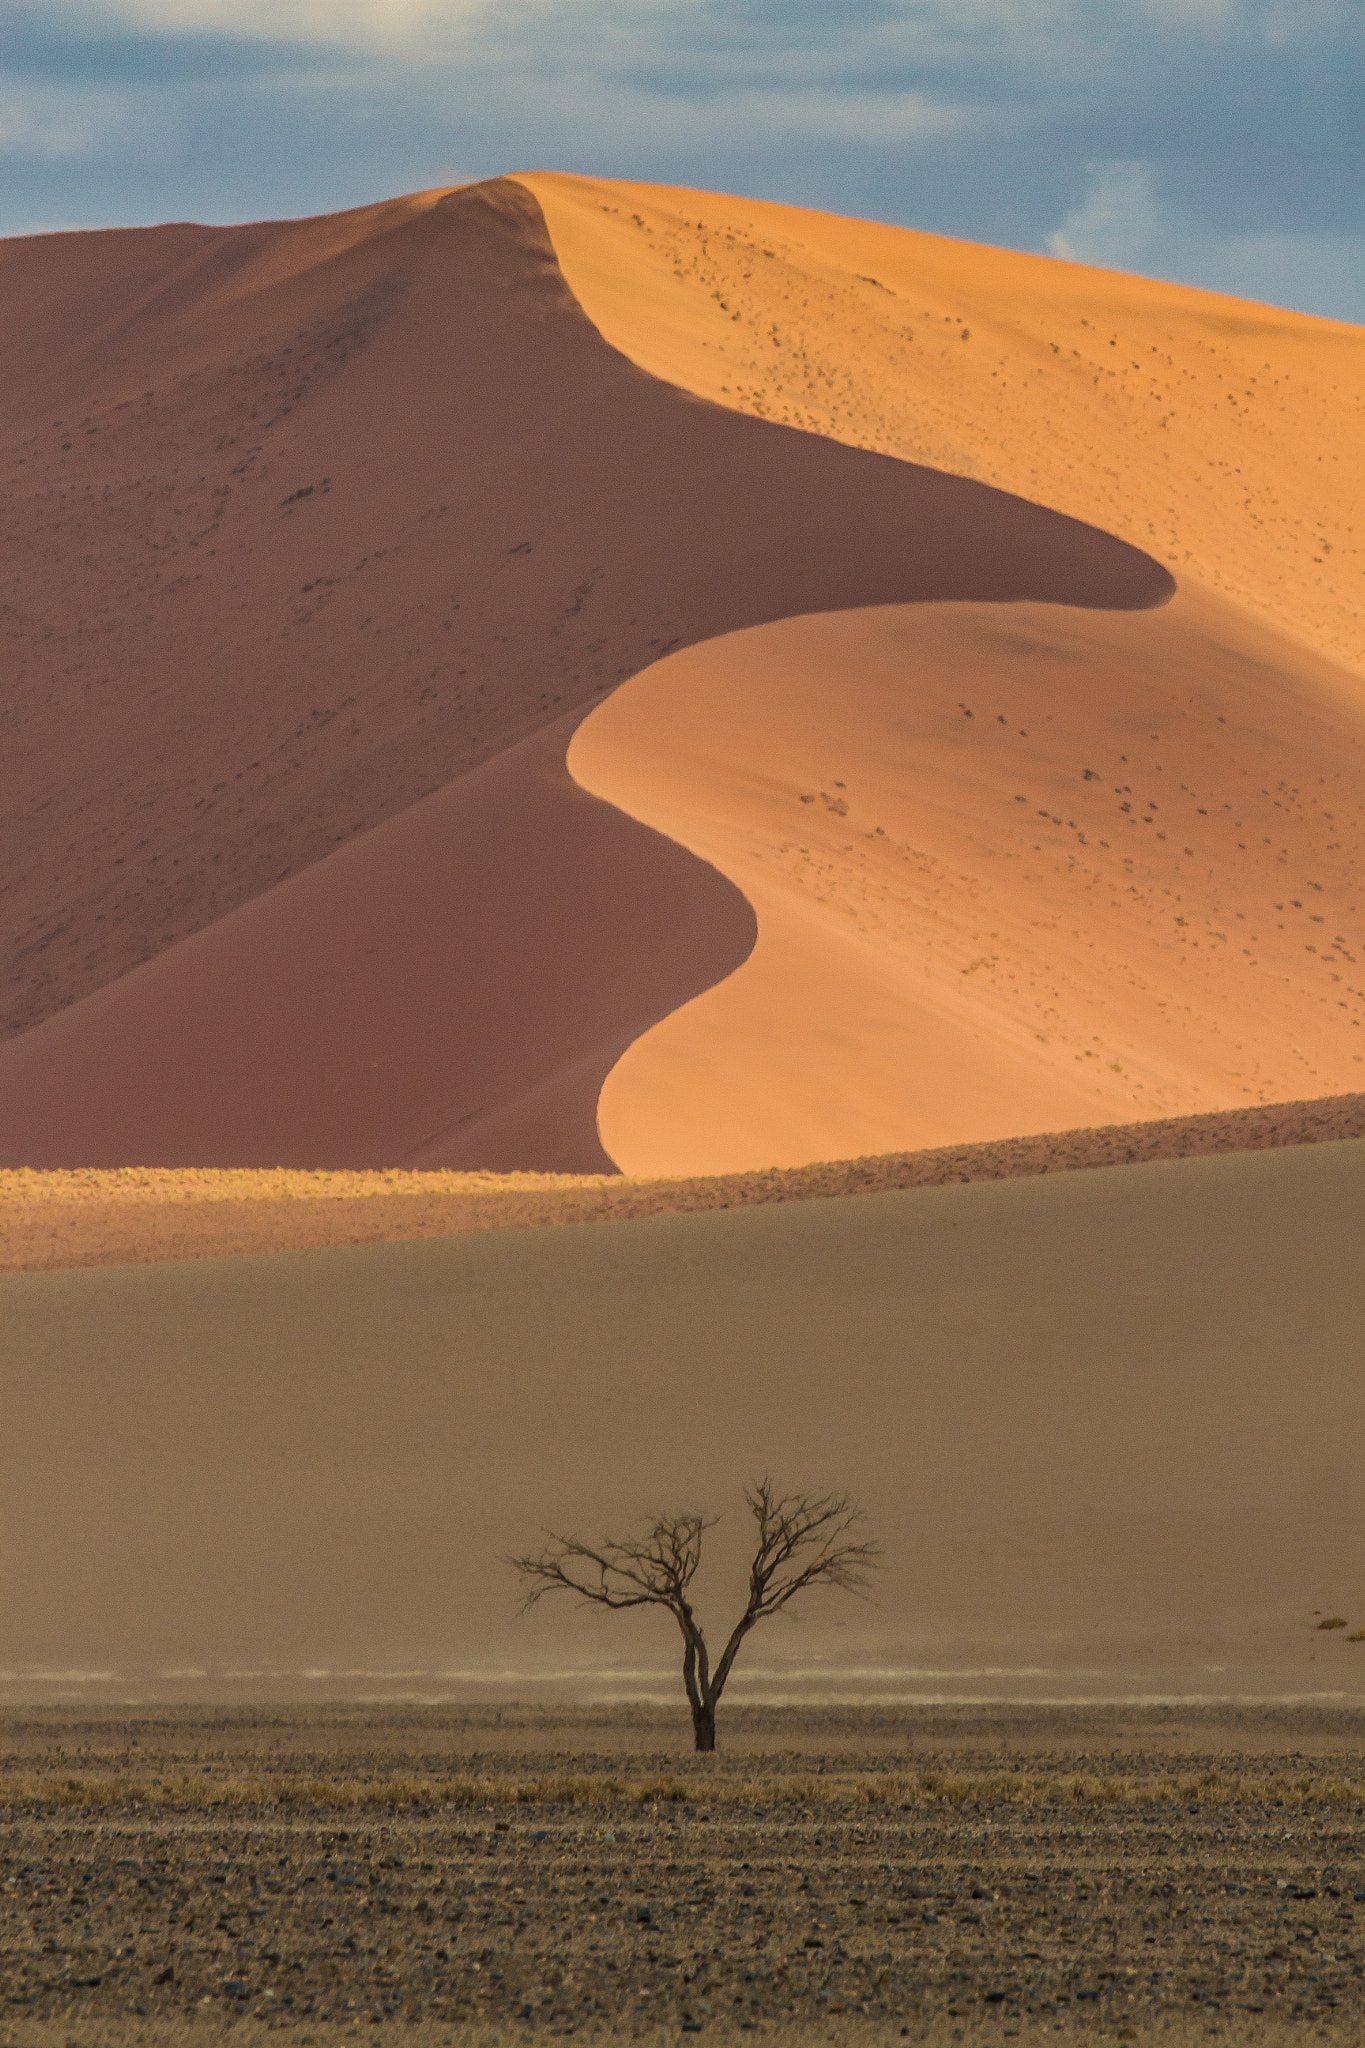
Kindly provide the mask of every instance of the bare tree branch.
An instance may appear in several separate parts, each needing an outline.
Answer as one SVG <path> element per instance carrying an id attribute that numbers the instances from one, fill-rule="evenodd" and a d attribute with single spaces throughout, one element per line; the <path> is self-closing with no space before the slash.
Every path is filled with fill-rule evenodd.
<path id="1" fill-rule="evenodd" d="M 863 1511 L 847 1496 L 778 1495 L 767 1475 L 744 1494 L 758 1527 L 758 1545 L 750 1571 L 749 1600 L 715 1670 L 714 1687 L 717 1697 L 725 1684 L 744 1638 L 757 1623 L 785 1607 L 795 1596 L 813 1586 L 864 1594 L 881 1553 L 875 1544 L 852 1539 L 851 1532 L 863 1518 Z"/>
<path id="2" fill-rule="evenodd" d="M 757 1525 L 758 1544 L 750 1569 L 748 1601 L 712 1674 L 707 1643 L 687 1595 L 700 1563 L 703 1535 L 719 1518 L 698 1513 L 658 1518 L 642 1537 L 604 1540 L 599 1548 L 547 1530 L 542 1550 L 506 1559 L 524 1581 L 523 1613 L 551 1591 L 571 1591 L 584 1603 L 620 1610 L 648 1605 L 666 1606 L 678 1622 L 684 1641 L 683 1677 L 698 1749 L 714 1749 L 715 1708 L 745 1637 L 761 1621 L 783 1609 L 796 1596 L 815 1586 L 862 1594 L 881 1553 L 875 1545 L 851 1535 L 863 1514 L 847 1495 L 779 1495 L 767 1475 L 744 1494 Z"/>

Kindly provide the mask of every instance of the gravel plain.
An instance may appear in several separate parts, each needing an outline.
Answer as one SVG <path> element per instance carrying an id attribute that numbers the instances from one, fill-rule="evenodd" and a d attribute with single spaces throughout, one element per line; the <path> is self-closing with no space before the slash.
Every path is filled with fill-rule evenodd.
<path id="1" fill-rule="evenodd" d="M 319 2043 L 357 2026 L 400 2026 L 411 2041 L 611 2033 L 664 2041 L 699 2032 L 856 2041 L 1001 2039 L 1061 2030 L 1120 2039 L 1359 2037 L 1365 2028 L 1365 1769 L 1361 1714 L 1243 1715 L 1237 1725 L 1099 1710 L 900 1715 L 746 1709 L 731 1718 L 732 1747 L 713 1761 L 688 1757 L 666 1714 L 445 1719 L 435 1712 L 99 1717 L 33 1711 L 9 1726 L 0 1780 L 0 2043 L 203 2039 L 264 2024 Z"/>

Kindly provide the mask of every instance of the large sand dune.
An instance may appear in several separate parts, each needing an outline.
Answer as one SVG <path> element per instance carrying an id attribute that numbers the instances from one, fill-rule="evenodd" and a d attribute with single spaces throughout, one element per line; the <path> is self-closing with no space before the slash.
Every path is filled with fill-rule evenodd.
<path id="1" fill-rule="evenodd" d="M 183 1169 L 163 1207 L 208 1166 L 536 1168 L 737 1177 L 533 1188 L 533 1216 L 611 1214 L 609 1228 L 488 1228 L 487 1194 L 412 1176 L 434 1238 L 253 1254 L 241 1217 L 267 1179 L 233 1180 L 206 1236 L 107 1212 L 96 1264 L 2 1279 L 0 1697 L 676 1695 L 677 1643 L 655 1617 L 596 1626 L 565 1605 L 520 1622 L 500 1557 L 548 1522 L 599 1531 L 671 1503 L 725 1508 L 699 1596 L 714 1628 L 743 1582 L 741 1484 L 757 1472 L 856 1491 L 888 1556 L 873 1606 L 831 1602 L 752 1647 L 738 1690 L 775 1696 L 1363 1696 L 1357 1582 L 1364 1141 L 1358 1139 L 1364 1029 L 1365 659 L 1358 623 L 1365 381 L 1359 331 L 1096 272 L 728 199 L 534 175 L 296 224 L 33 238 L 0 246 L 0 426 L 9 454 L 6 772 L 23 835 L 3 886 L 11 951 L 0 1053 L 0 1163 Z M 413 1221 L 365 1183 L 364 1235 L 411 1237 Z M 1277 1149 L 1150 1161 L 1229 1139 Z M 1330 1098 L 1287 1129 L 1279 1098 Z"/>
<path id="2" fill-rule="evenodd" d="M 1361 1083 L 1365 662 L 1355 599 L 1365 507 L 1365 360 L 1359 330 L 1104 272 L 731 198 L 535 174 L 305 222 L 23 238 L 0 247 L 0 420 L 12 457 L 5 541 L 15 565 L 6 765 L 24 837 L 3 884 L 10 948 L 0 1159 L 30 1165 L 441 1166 L 711 1174 L 1353 1090 Z"/>
<path id="3" fill-rule="evenodd" d="M 654 378 L 604 343 L 567 290 L 530 194 L 506 181 L 330 220 L 261 228 L 45 238 L 6 250 L 10 329 L 0 346 L 17 458 L 13 542 L 22 562 L 12 778 L 30 827 L 6 907 L 19 938 L 0 1078 L 10 1101 L 3 1156 L 27 1164 L 480 1164 L 578 1168 L 605 1165 L 591 1124 L 601 1076 L 638 1031 L 740 962 L 753 939 L 747 910 L 721 880 L 608 813 L 589 817 L 557 770 L 577 714 L 669 648 L 799 612 L 933 599 L 1147 607 L 1170 594 L 1167 571 L 1107 533 L 982 485 L 715 407 Z"/>
<path id="4" fill-rule="evenodd" d="M 744 1573 L 741 1483 L 766 1466 L 789 1483 L 853 1489 L 887 1553 L 871 1605 L 831 1598 L 746 1645 L 736 1696 L 999 1697 L 1365 1695 L 1358 1547 L 1362 1485 L 1365 1143 L 1358 1141 L 976 1185 L 428 1242 L 7 1276 L 0 1284 L 7 1339 L 0 1367 L 4 1696 L 19 1697 L 648 1696 L 677 1701 L 677 1633 L 655 1617 L 588 1617 L 566 1600 L 518 1621 L 514 1577 L 497 1560 L 548 1524 L 596 1534 L 673 1504 L 724 1510 L 698 1602 L 713 1634 L 735 1606 Z M 1317 1631 L 1314 1611 L 1346 1617 L 1352 1630 Z"/>

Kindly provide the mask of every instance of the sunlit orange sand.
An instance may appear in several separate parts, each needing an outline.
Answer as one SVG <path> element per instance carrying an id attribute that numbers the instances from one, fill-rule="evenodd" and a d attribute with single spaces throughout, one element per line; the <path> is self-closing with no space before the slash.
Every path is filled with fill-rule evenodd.
<path id="1" fill-rule="evenodd" d="M 598 1110 L 604 1146 L 627 1172 L 712 1172 L 986 1138 L 1352 1089 L 1365 1074 L 1365 965 L 1359 943 L 1365 723 L 1330 665 L 1195 588 L 1158 612 L 1118 615 L 1036 606 L 903 606 L 783 622 L 676 655 L 629 683 L 577 730 L 568 761 L 579 780 L 715 863 L 755 906 L 759 939 L 746 965 L 636 1041 L 609 1075 Z"/>

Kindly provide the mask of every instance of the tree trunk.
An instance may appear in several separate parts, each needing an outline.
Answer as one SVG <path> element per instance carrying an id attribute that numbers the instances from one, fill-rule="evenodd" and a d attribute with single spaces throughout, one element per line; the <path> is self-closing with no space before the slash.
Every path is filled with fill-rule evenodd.
<path id="1" fill-rule="evenodd" d="M 692 1706 L 696 1752 L 713 1752 L 715 1748 L 715 1702 L 700 1700 Z"/>

